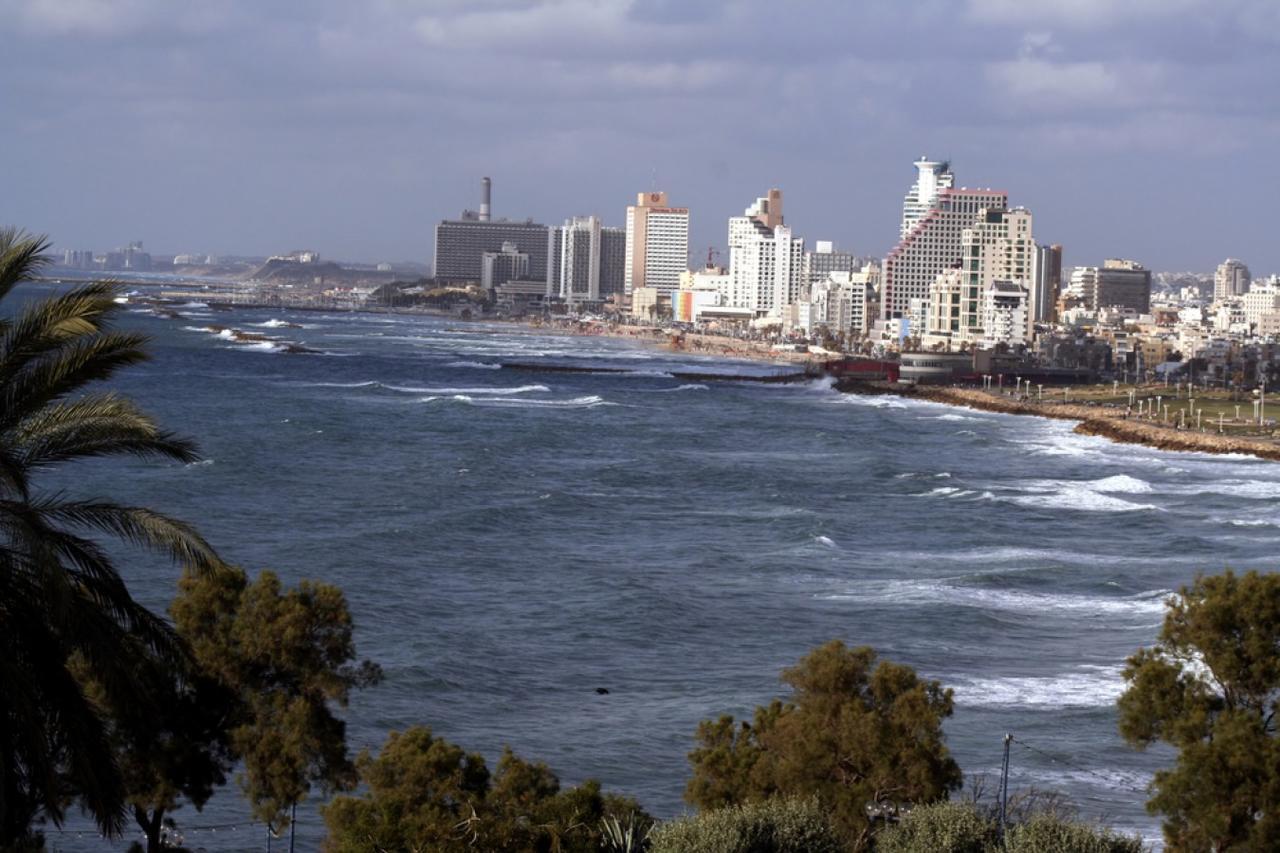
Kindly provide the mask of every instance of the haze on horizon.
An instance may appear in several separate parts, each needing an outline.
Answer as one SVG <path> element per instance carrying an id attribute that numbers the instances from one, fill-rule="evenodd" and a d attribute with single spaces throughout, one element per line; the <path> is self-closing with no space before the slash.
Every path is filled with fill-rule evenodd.
<path id="1" fill-rule="evenodd" d="M 660 187 L 691 210 L 693 259 L 725 241 L 725 222 L 772 185 L 784 189 L 788 222 L 810 242 L 826 238 L 857 254 L 883 255 L 893 244 L 915 157 L 950 158 L 960 185 L 1000 187 L 1035 214 L 1036 239 L 1064 244 L 1068 265 L 1126 255 L 1156 269 L 1209 271 L 1226 256 L 1242 258 L 1258 276 L 1280 271 L 1273 210 L 1280 122 L 1280 4 L 1269 0 L 819 0 L 797 3 L 672 0 L 378 0 L 368 3 L 147 0 L 0 0 L 6 49 L 0 59 L 6 222 L 49 234 L 58 247 L 107 249 L 141 238 L 152 251 L 264 254 L 306 246 L 338 259 L 430 261 L 433 224 L 477 205 L 481 175 L 494 179 L 494 215 L 554 222 L 593 212 L 618 226 L 636 192 Z"/>

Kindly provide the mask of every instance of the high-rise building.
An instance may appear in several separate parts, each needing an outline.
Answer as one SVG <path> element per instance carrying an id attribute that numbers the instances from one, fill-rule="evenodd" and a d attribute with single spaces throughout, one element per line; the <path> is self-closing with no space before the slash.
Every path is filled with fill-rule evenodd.
<path id="1" fill-rule="evenodd" d="M 1217 267 L 1214 278 L 1214 297 L 1215 301 L 1227 299 L 1240 296 L 1248 292 L 1251 282 L 1251 276 L 1248 267 L 1240 260 L 1229 258 Z"/>
<path id="2" fill-rule="evenodd" d="M 528 277 L 540 281 L 546 278 L 549 241 L 547 226 L 528 220 L 522 222 L 489 218 L 489 180 L 485 178 L 480 212 L 464 211 L 459 219 L 441 221 L 436 227 L 432 273 L 437 280 L 448 282 L 481 282 L 483 257 L 485 253 L 502 253 L 504 244 L 513 243 L 518 251 L 529 255 Z"/>
<path id="3" fill-rule="evenodd" d="M 980 344 L 988 350 L 1000 344 L 1023 345 L 1031 342 L 1031 328 L 1028 289 L 1018 282 L 997 280 L 984 287 L 981 301 L 982 309 L 982 336 Z"/>
<path id="4" fill-rule="evenodd" d="M 808 281 L 805 276 L 803 239 L 792 235 L 790 228 L 784 224 L 781 191 L 775 188 L 744 211 L 743 216 L 730 218 L 728 227 L 730 292 L 730 306 L 749 309 L 758 315 L 773 314 L 780 316 L 786 306 L 807 297 Z"/>
<path id="5" fill-rule="evenodd" d="M 572 303 L 585 301 L 595 302 L 623 292 L 625 265 L 625 233 L 623 229 L 604 227 L 596 216 L 570 218 L 563 226 L 551 230 L 559 239 L 559 244 L 552 253 L 559 268 L 550 283 L 555 286 L 551 294 Z"/>
<path id="6" fill-rule="evenodd" d="M 883 265 L 881 295 L 881 318 L 888 319 L 908 316 L 912 299 L 928 300 L 930 286 L 940 273 L 960 263 L 963 255 L 962 239 L 964 229 L 974 224 L 981 209 L 1007 209 L 1007 195 L 1003 190 L 955 188 L 950 170 L 930 161 L 919 161 L 917 183 L 907 195 L 903 213 L 904 233 L 899 242 L 888 254 Z M 922 207 L 927 201 L 931 206 L 921 214 Z"/>
<path id="7" fill-rule="evenodd" d="M 1034 280 L 1031 292 L 1031 311 L 1033 323 L 1052 323 L 1056 318 L 1056 307 L 1061 290 L 1062 278 L 1062 248 L 1061 244 L 1037 245 Z"/>
<path id="8" fill-rule="evenodd" d="M 963 230 L 961 238 L 965 287 L 961 310 L 961 332 L 964 339 L 975 342 L 984 336 L 983 301 L 994 282 L 1010 282 L 1029 287 L 1033 278 L 1036 248 L 1032 233 L 1032 214 L 1024 208 L 1009 209 L 981 209 L 971 225 Z M 1031 335 L 1029 324 L 1020 338 Z"/>
<path id="9" fill-rule="evenodd" d="M 514 280 L 520 280 L 529 277 L 530 257 L 528 253 L 518 251 L 516 244 L 507 241 L 498 252 L 483 252 L 482 257 L 481 276 L 480 283 L 483 288 L 490 290 Z"/>
<path id="10" fill-rule="evenodd" d="M 900 231 L 900 239 L 905 238 L 919 220 L 925 217 L 935 205 L 939 194 L 942 190 L 953 188 L 954 178 L 947 161 L 930 161 L 926 156 L 914 162 L 918 172 L 917 178 L 904 199 L 903 214 Z"/>
<path id="11" fill-rule="evenodd" d="M 1148 313 L 1150 309 L 1151 271 L 1134 261 L 1119 259 L 1107 259 L 1101 267 L 1074 267 L 1067 293 L 1091 311 L 1114 307 L 1128 309 L 1140 314 Z"/>
<path id="12" fill-rule="evenodd" d="M 860 268 L 859 259 L 851 253 L 836 251 L 831 241 L 816 241 L 814 250 L 804 252 L 804 279 L 810 287 L 826 280 L 831 272 L 853 272 Z"/>
<path id="13" fill-rule="evenodd" d="M 653 288 L 668 296 L 679 288 L 680 274 L 688 269 L 689 209 L 669 206 L 666 192 L 638 193 L 636 205 L 628 206 L 626 215 L 624 261 L 624 291 L 628 294 L 641 287 Z"/>

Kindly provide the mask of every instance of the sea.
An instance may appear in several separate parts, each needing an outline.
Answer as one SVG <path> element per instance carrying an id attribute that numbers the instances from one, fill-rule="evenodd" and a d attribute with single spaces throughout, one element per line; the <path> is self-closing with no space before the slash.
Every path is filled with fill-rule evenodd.
<path id="1" fill-rule="evenodd" d="M 270 568 L 291 583 L 307 577 L 341 586 L 353 612 L 359 654 L 382 664 L 384 683 L 358 693 L 344 712 L 352 751 L 377 750 L 389 731 L 420 725 L 495 762 L 504 747 L 548 764 L 567 787 L 592 777 L 663 818 L 680 814 L 697 724 L 725 713 L 741 717 L 786 692 L 779 672 L 828 639 L 866 646 L 954 690 L 955 714 L 945 725 L 948 745 L 965 772 L 993 794 L 1009 733 L 1010 789 L 1061 792 L 1088 817 L 1157 840 L 1158 820 L 1143 809 L 1152 773 L 1174 759 L 1169 750 L 1134 751 L 1117 734 L 1115 706 L 1126 656 L 1155 640 L 1168 596 L 1202 572 L 1273 568 L 1280 541 L 1280 466 L 1248 457 L 1168 452 L 1073 434 L 1072 423 L 986 413 L 897 398 L 839 394 L 825 381 L 784 384 L 678 379 L 683 371 L 748 376 L 780 370 L 765 364 L 675 353 L 630 339 L 568 336 L 513 325 L 421 316 L 212 307 L 193 300 L 166 317 L 136 302 L 123 306 L 118 326 L 150 334 L 152 361 L 121 373 L 110 386 L 138 400 L 164 427 L 197 439 L 204 459 L 189 465 L 112 460 L 80 464 L 50 476 L 47 487 L 145 505 L 195 523 L 227 560 L 254 572 Z M 212 851 L 262 849 L 267 839 L 231 783 L 199 813 L 187 806 L 174 814 L 190 847 Z M 128 554 L 121 565 L 133 595 L 157 610 L 174 595 L 178 569 L 146 555 Z M 134 836 L 108 843 L 75 817 L 48 837 L 53 850 L 123 849 Z M 316 799 L 298 809 L 297 849 L 317 849 L 323 830 Z M 611 373 L 556 373 L 545 366 L 607 367 Z M 259 333 L 266 339 L 237 342 L 224 329 Z M 286 341 L 316 352 L 288 353 Z"/>

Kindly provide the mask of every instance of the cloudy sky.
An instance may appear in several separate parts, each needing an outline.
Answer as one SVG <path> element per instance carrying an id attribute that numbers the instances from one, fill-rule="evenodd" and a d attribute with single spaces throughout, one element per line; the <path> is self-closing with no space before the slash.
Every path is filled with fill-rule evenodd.
<path id="1" fill-rule="evenodd" d="M 634 193 L 657 187 L 692 210 L 694 255 L 725 242 L 725 221 L 773 185 L 785 190 L 787 221 L 810 240 L 829 239 L 857 253 L 881 255 L 891 247 L 916 156 L 950 157 L 961 185 L 1000 187 L 1034 212 L 1037 239 L 1065 244 L 1068 265 L 1127 255 L 1159 269 L 1210 269 L 1226 256 L 1241 257 L 1260 275 L 1280 271 L 1276 208 L 1280 188 L 1280 2 L 1269 0 L 416 0 L 0 0 L 0 141 L 4 220 L 49 233 L 57 245 L 105 249 L 138 238 L 158 252 L 266 253 L 305 246 L 340 259 L 429 260 L 434 222 L 477 204 L 479 177 L 493 176 L 495 214 L 550 222 L 591 212 L 618 226 Z"/>

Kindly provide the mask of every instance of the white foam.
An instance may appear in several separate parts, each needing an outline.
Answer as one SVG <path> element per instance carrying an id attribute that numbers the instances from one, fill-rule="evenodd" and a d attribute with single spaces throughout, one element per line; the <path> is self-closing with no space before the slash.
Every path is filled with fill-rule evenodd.
<path id="1" fill-rule="evenodd" d="M 1130 502 L 1094 491 L 1085 486 L 1066 486 L 1056 493 L 1025 495 L 998 499 L 1028 507 L 1089 512 L 1127 512 L 1160 509 L 1155 505 Z"/>
<path id="2" fill-rule="evenodd" d="M 973 586 L 942 581 L 912 580 L 865 584 L 856 591 L 817 596 L 827 600 L 863 600 L 872 599 L 889 603 L 915 606 L 943 604 L 970 606 L 981 609 L 1036 614 L 1070 613 L 1080 616 L 1123 616 L 1149 620 L 1163 615 L 1167 598 L 1174 593 L 1166 589 L 1151 590 L 1127 596 L 1090 596 L 1060 593 L 1052 594 Z M 1040 552 L 1028 551 L 1028 556 L 1036 557 Z"/>
<path id="3" fill-rule="evenodd" d="M 273 319 L 260 323 L 250 324 L 257 327 L 268 328 L 299 327 L 302 325 L 288 321 L 279 319 Z"/>
<path id="4" fill-rule="evenodd" d="M 949 413 L 938 415 L 921 416 L 917 419 L 928 420 L 953 421 L 980 421 L 984 419 L 969 416 Z"/>
<path id="5" fill-rule="evenodd" d="M 453 401 L 479 407 L 506 408 L 593 408 L 597 406 L 611 406 L 616 404 L 605 401 L 599 396 L 593 395 L 561 400 L 533 399 L 518 397 L 475 397 L 464 394 L 455 394 L 447 398 Z M 428 400 L 437 398 L 425 398 Z"/>
<path id="6" fill-rule="evenodd" d="M 512 395 L 549 392 L 550 388 L 544 385 L 538 384 L 509 387 L 424 387 L 400 386 L 377 383 L 387 390 L 410 394 L 443 395 Z"/>
<path id="7" fill-rule="evenodd" d="M 1089 487 L 1096 491 L 1110 493 L 1126 493 L 1131 494 L 1148 493 L 1152 491 L 1151 483 L 1126 475 L 1115 475 L 1093 482 Z"/>
<path id="8" fill-rule="evenodd" d="M 1047 676 L 969 677 L 960 675 L 942 679 L 944 684 L 954 687 L 956 704 L 960 706 L 1000 707 L 1103 707 L 1113 705 L 1124 689 L 1120 666 L 1082 665 L 1074 671 Z"/>
<path id="9" fill-rule="evenodd" d="M 904 409 L 908 407 L 900 399 L 887 395 L 877 395 L 841 394 L 832 396 L 832 401 L 843 404 L 854 405 L 885 409 Z"/>
<path id="10" fill-rule="evenodd" d="M 468 361 L 455 361 L 447 364 L 448 367 L 493 370 L 497 370 L 501 369 L 501 364 L 497 364 L 484 362 Z"/>
<path id="11" fill-rule="evenodd" d="M 819 535 L 814 538 L 815 543 L 831 548 L 837 547 L 834 541 L 828 537 L 823 535 Z"/>

